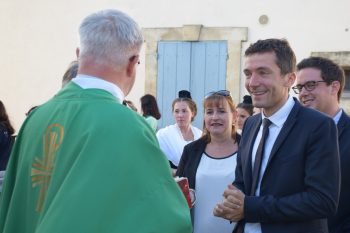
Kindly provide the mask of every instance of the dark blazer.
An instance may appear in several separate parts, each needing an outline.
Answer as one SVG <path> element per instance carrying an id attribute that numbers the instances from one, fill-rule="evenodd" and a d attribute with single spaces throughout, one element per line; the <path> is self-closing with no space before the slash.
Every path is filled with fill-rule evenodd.
<path id="1" fill-rule="evenodd" d="M 332 233 L 350 233 L 350 117 L 343 111 L 340 119 L 337 125 L 338 129 L 339 150 L 340 154 L 341 176 L 341 188 L 338 208 L 337 213 L 334 217 L 329 218 L 328 224 L 329 226 L 329 231 Z"/>
<path id="2" fill-rule="evenodd" d="M 199 138 L 199 139 L 190 143 L 185 146 L 177 169 L 176 176 L 183 177 L 187 177 L 189 182 L 189 186 L 191 189 L 195 189 L 195 181 L 197 169 L 203 153 L 207 144 L 202 138 Z"/>
<path id="3" fill-rule="evenodd" d="M 328 232 L 327 222 L 326 218 L 336 212 L 339 195 L 340 179 L 339 155 L 336 125 L 332 119 L 314 110 L 303 107 L 295 98 L 295 104 L 281 130 L 273 146 L 266 169 L 262 178 L 260 190 L 260 196 L 246 196 L 244 204 L 244 214 L 246 222 L 254 223 L 259 222 L 263 233 L 324 233 Z M 246 119 L 238 152 L 236 172 L 234 185 L 242 190 L 245 194 L 249 194 L 252 180 L 252 148 L 261 123 L 261 113 Z"/>

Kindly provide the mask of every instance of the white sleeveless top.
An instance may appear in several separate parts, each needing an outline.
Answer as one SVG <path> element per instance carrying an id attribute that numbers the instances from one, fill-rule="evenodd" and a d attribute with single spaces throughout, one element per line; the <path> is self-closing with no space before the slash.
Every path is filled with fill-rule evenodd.
<path id="1" fill-rule="evenodd" d="M 215 158 L 211 157 L 205 153 L 203 153 L 202 157 L 197 170 L 196 177 L 196 183 L 195 187 L 196 193 L 196 203 L 194 207 L 194 233 L 232 233 L 236 223 L 230 223 L 230 221 L 217 217 L 213 216 L 213 210 L 217 203 L 221 202 L 223 198 L 222 194 L 229 184 L 233 183 L 235 176 L 236 160 L 237 152 L 225 158 Z"/>

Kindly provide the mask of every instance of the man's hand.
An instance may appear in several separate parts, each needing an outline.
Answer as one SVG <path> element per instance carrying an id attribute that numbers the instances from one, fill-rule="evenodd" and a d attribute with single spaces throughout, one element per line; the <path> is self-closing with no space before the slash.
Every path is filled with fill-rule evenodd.
<path id="1" fill-rule="evenodd" d="M 217 204 L 213 211 L 214 216 L 225 218 L 225 219 L 236 222 L 244 218 L 244 197 L 245 197 L 244 193 L 232 185 L 229 185 L 227 189 L 225 190 L 223 194 L 224 198 L 222 202 Z"/>

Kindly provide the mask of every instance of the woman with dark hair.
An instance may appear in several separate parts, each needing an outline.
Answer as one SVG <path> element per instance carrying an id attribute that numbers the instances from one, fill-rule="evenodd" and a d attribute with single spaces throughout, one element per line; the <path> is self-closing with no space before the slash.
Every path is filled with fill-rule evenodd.
<path id="1" fill-rule="evenodd" d="M 179 92 L 179 98 L 177 98 L 173 101 L 172 106 L 173 117 L 174 117 L 176 123 L 161 129 L 157 132 L 157 136 L 159 143 L 160 147 L 167 157 L 170 162 L 171 167 L 174 169 L 173 172 L 174 174 L 180 160 L 181 156 L 184 146 L 193 141 L 198 139 L 202 135 L 202 131 L 191 124 L 195 117 L 197 112 L 197 108 L 195 102 L 191 99 L 190 92 L 184 90 Z"/>
<path id="2" fill-rule="evenodd" d="M 160 112 L 159 111 L 156 99 L 153 95 L 149 94 L 147 94 L 140 98 L 141 104 L 141 108 L 142 114 L 145 119 L 155 132 L 156 132 L 157 128 L 157 120 L 159 120 L 161 116 Z"/>
<path id="3" fill-rule="evenodd" d="M 237 130 L 241 132 L 246 119 L 254 114 L 253 109 L 254 111 L 254 107 L 252 103 L 252 99 L 251 96 L 247 95 L 246 94 L 243 98 L 243 102 L 239 103 L 237 106 L 237 116 L 236 120 L 237 126 Z"/>
<path id="4" fill-rule="evenodd" d="M 2 181 L 7 164 L 11 151 L 12 146 L 14 141 L 14 137 L 11 135 L 13 135 L 15 131 L 11 124 L 4 105 L 1 100 L 0 102 L 0 191 L 1 193 L 2 185 Z"/>
<path id="5" fill-rule="evenodd" d="M 223 219 L 218 218 L 213 215 L 213 209 L 217 203 L 222 200 L 222 194 L 229 184 L 231 184 L 235 177 L 235 171 L 238 145 L 240 137 L 236 132 L 234 121 L 236 117 L 236 112 L 235 105 L 229 91 L 223 90 L 222 91 L 212 92 L 205 97 L 204 104 L 204 123 L 203 136 L 199 139 L 185 146 L 183 152 L 176 175 L 182 177 L 187 177 L 190 189 L 195 189 L 196 197 L 196 204 L 191 210 L 193 229 L 193 233 L 210 233 L 214 232 L 229 233 L 233 231 L 235 224 Z"/>

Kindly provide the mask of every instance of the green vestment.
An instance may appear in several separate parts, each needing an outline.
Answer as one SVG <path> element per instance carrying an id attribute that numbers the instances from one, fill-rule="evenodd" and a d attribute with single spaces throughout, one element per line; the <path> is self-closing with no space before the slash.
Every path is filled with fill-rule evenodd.
<path id="1" fill-rule="evenodd" d="M 74 83 L 70 83 L 52 99 L 32 112 L 23 124 L 12 152 L 6 175 L 0 206 L 0 232 L 5 233 L 148 233 L 191 233 L 192 229 L 189 210 L 185 198 L 174 181 L 166 158 L 159 148 L 155 134 L 143 118 L 133 111 L 118 103 L 117 99 L 107 91 L 99 89 L 83 89 Z"/>

